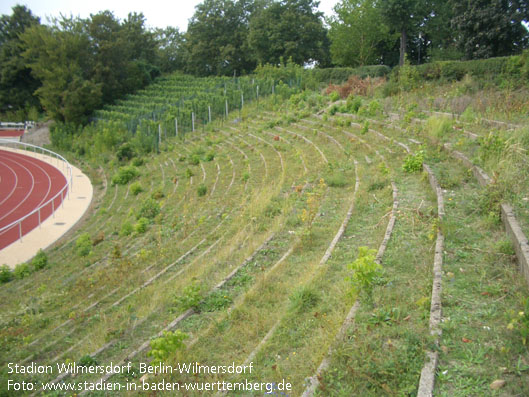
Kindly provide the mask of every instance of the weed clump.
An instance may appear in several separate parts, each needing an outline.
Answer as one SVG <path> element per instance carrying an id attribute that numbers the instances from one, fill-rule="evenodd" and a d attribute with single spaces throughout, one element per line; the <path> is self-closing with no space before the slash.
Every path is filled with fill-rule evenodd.
<path id="1" fill-rule="evenodd" d="M 362 295 L 367 302 L 372 303 L 373 298 L 372 295 L 374 286 L 376 282 L 380 277 L 383 269 L 381 265 L 375 261 L 376 250 L 364 246 L 358 247 L 358 258 L 349 265 L 349 269 L 354 272 L 350 278 L 352 292 L 355 296 Z"/>
<path id="2" fill-rule="evenodd" d="M 421 171 L 424 160 L 424 151 L 420 150 L 415 154 L 409 155 L 405 158 L 404 163 L 402 167 L 404 171 L 409 173 Z"/>
<path id="3" fill-rule="evenodd" d="M 124 185 L 128 183 L 132 180 L 139 176 L 139 171 L 133 164 L 128 166 L 124 166 L 119 168 L 118 173 L 113 176 L 112 181 L 112 185 Z"/>
<path id="4" fill-rule="evenodd" d="M 88 256 L 91 252 L 92 246 L 92 242 L 89 234 L 87 233 L 83 233 L 76 241 L 76 251 L 79 256 L 83 257 Z"/>

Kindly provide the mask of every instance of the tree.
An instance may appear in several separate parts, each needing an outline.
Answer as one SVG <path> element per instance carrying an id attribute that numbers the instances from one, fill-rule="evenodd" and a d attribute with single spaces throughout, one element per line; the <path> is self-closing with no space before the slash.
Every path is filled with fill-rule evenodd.
<path id="1" fill-rule="evenodd" d="M 380 8 L 390 28 L 394 31 L 400 33 L 399 66 L 404 65 L 405 56 L 407 49 L 408 35 L 415 32 L 420 25 L 424 22 L 425 16 L 430 14 L 431 10 L 426 0 L 380 0 Z"/>
<path id="2" fill-rule="evenodd" d="M 342 66 L 358 66 L 381 63 L 382 49 L 389 47 L 395 40 L 384 20 L 381 11 L 377 6 L 377 0 L 343 0 L 334 7 L 335 16 L 331 17 L 329 21 L 330 26 L 329 35 L 331 43 L 330 49 L 333 63 Z"/>
<path id="3" fill-rule="evenodd" d="M 39 80 L 31 75 L 31 70 L 28 68 L 22 55 L 24 48 L 20 36 L 29 27 L 40 24 L 39 18 L 32 15 L 31 11 L 24 6 L 18 5 L 12 8 L 12 16 L 2 15 L 0 18 L 0 111 L 16 110 L 39 106 L 38 100 L 33 94 L 40 84 Z"/>
<path id="4" fill-rule="evenodd" d="M 248 73 L 255 68 L 256 64 L 248 48 L 247 42 L 249 18 L 257 4 L 249 0 L 205 0 L 204 2 L 196 6 L 196 11 L 189 23 L 188 30 L 185 37 L 186 71 L 196 75 L 204 76 L 211 75 L 228 75 Z"/>
<path id="5" fill-rule="evenodd" d="M 178 30 L 178 28 L 170 27 L 163 29 L 155 29 L 155 38 L 157 45 L 157 64 L 162 72 L 170 72 L 176 70 L 183 70 L 185 65 L 185 35 Z"/>
<path id="6" fill-rule="evenodd" d="M 35 91 L 40 100 L 41 104 L 51 117 L 58 121 L 79 123 L 86 121 L 88 116 L 101 102 L 102 93 L 101 86 L 91 76 L 92 67 L 90 48 L 90 40 L 87 34 L 84 34 L 80 20 L 64 19 L 60 21 L 56 21 L 54 26 L 33 25 L 20 36 L 26 48 L 23 55 L 32 71 L 32 75 L 42 81 L 42 86 Z"/>
<path id="7" fill-rule="evenodd" d="M 329 41 L 322 20 L 323 13 L 315 11 L 319 3 L 312 0 L 283 0 L 268 2 L 264 8 L 257 11 L 250 21 L 250 29 L 248 39 L 249 45 L 259 63 L 263 64 L 267 63 L 278 65 L 281 59 L 292 59 L 297 65 L 315 61 L 322 65 L 329 64 Z"/>
<path id="8" fill-rule="evenodd" d="M 471 1 L 452 0 L 454 15 L 452 19 L 452 27 L 457 33 L 457 40 L 459 48 L 464 52 L 467 59 L 482 58 L 505 56 L 520 52 L 529 45 L 529 32 L 521 23 L 529 19 L 529 3 L 524 0 L 475 0 Z"/>

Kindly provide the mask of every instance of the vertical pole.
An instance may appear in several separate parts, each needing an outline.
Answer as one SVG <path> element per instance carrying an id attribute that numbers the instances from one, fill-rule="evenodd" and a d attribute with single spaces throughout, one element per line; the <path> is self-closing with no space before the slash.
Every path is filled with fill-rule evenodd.
<path id="1" fill-rule="evenodd" d="M 256 90 L 256 98 L 258 102 L 259 100 L 259 85 L 257 85 Z"/>
<path id="2" fill-rule="evenodd" d="M 178 135 L 178 121 L 176 117 L 175 119 L 175 137 L 179 136 Z"/>
<path id="3" fill-rule="evenodd" d="M 275 92 L 275 81 L 272 85 L 272 93 L 274 96 Z"/>
<path id="4" fill-rule="evenodd" d="M 195 119 L 194 112 L 192 112 L 192 130 L 194 133 L 195 129 Z"/>
<path id="5" fill-rule="evenodd" d="M 211 123 L 211 106 L 208 105 L 208 109 L 209 123 Z"/>
<path id="6" fill-rule="evenodd" d="M 158 138 L 158 144 L 161 145 L 161 124 L 159 124 L 158 135 L 159 135 Z"/>
<path id="7" fill-rule="evenodd" d="M 228 118 L 228 102 L 226 98 L 225 102 L 226 118 Z"/>
<path id="8" fill-rule="evenodd" d="M 242 91 L 241 93 L 241 109 L 243 108 L 244 104 L 244 97 Z"/>

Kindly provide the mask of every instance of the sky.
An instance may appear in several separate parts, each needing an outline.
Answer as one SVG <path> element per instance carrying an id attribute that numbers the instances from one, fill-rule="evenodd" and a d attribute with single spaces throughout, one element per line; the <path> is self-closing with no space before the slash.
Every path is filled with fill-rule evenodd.
<path id="1" fill-rule="evenodd" d="M 10 15 L 12 7 L 17 4 L 24 5 L 31 10 L 33 14 L 41 18 L 41 23 L 45 23 L 48 16 L 57 17 L 61 15 L 87 17 L 100 11 L 108 10 L 113 11 L 114 15 L 121 19 L 126 18 L 129 12 L 142 12 L 146 18 L 146 26 L 164 28 L 168 26 L 178 27 L 180 31 L 186 31 L 188 20 L 193 16 L 195 6 L 203 0 L 181 0 L 177 1 L 159 0 L 87 0 L 80 1 L 74 0 L 3 0 L 0 3 L 0 14 Z M 323 12 L 328 16 L 332 14 L 332 9 L 339 0 L 320 0 L 319 10 Z"/>

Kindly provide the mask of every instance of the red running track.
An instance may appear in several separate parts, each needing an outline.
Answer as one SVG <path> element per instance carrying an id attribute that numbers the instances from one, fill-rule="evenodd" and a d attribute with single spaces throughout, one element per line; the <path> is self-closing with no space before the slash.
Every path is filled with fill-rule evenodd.
<path id="1" fill-rule="evenodd" d="M 12 223 L 26 216 L 43 204 L 50 202 L 40 209 L 40 221 L 42 222 L 52 214 L 53 210 L 58 208 L 67 193 L 67 189 L 57 197 L 51 201 L 50 200 L 66 186 L 67 181 L 64 175 L 55 167 L 41 160 L 25 155 L 4 150 L 0 150 L 0 250 L 19 239 L 21 230 L 24 236 L 39 225 L 39 212 L 32 214 L 19 223 L 2 231 L 1 229 Z"/>
<path id="2" fill-rule="evenodd" d="M 19 137 L 23 135 L 25 131 L 23 130 L 0 130 L 0 137 Z"/>

